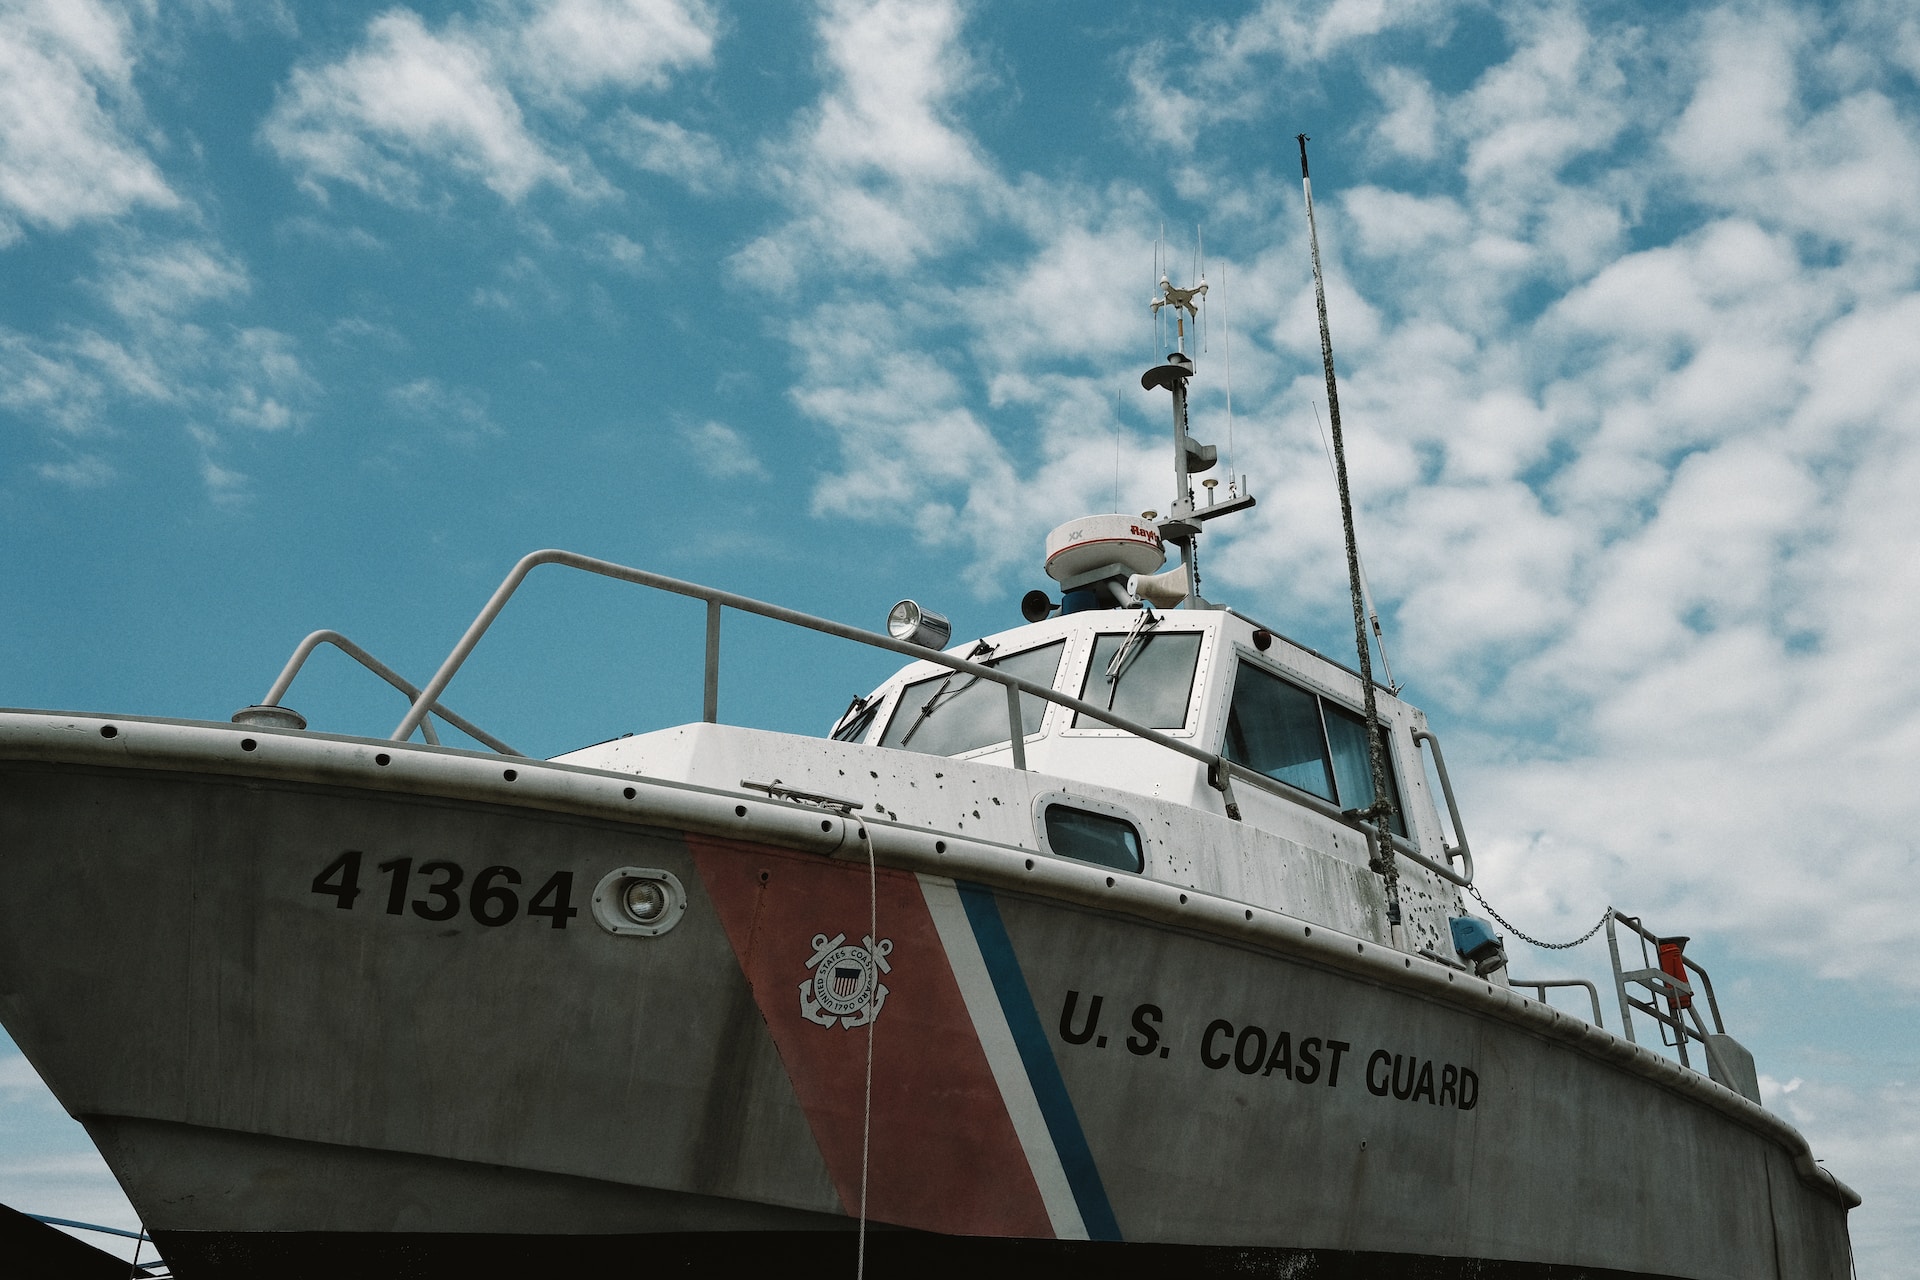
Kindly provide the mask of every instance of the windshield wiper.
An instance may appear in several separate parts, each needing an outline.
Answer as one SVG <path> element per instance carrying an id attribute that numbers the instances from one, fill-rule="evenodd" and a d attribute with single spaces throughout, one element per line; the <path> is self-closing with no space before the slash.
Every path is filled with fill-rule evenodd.
<path id="1" fill-rule="evenodd" d="M 959 672 L 950 671 L 919 711 L 914 722 L 902 736 L 898 745 L 902 748 L 906 747 L 934 710 L 944 701 L 949 701 L 963 693 L 980 679 L 977 675 L 969 675 L 968 680 L 948 696 L 947 689 Z M 996 646 L 982 639 L 978 641 L 968 655 L 970 661 L 986 657 L 990 659 L 996 651 Z"/>
<path id="2" fill-rule="evenodd" d="M 979 676 L 969 675 L 965 682 L 949 694 L 947 690 L 958 672 L 950 672 L 920 709 L 914 722 L 902 736 L 898 745 L 904 749 L 937 707 L 961 695 L 978 680 Z"/>
<path id="3" fill-rule="evenodd" d="M 1144 651 L 1143 636 L 1159 623 L 1159 616 L 1146 607 L 1137 618 L 1106 669 L 1105 677 L 1109 685 L 1107 709 L 1112 710 L 1116 698 L 1119 680 L 1132 656 Z"/>

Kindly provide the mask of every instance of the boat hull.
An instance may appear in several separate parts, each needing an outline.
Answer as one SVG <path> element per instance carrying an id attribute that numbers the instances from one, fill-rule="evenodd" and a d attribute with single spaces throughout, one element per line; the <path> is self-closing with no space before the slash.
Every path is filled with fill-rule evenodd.
<path id="1" fill-rule="evenodd" d="M 624 821 L 521 804 L 522 784 L 438 796 L 340 777 L 15 759 L 0 762 L 0 1017 L 65 1105 L 88 1129 L 181 1275 L 288 1274 L 354 1264 L 407 1275 L 503 1258 L 753 1264 L 845 1273 L 863 1200 L 873 1255 L 956 1272 L 1019 1256 L 1117 1270 L 1241 1273 L 1247 1265 L 1325 1274 L 1503 1275 L 1846 1276 L 1845 1198 L 1808 1180 L 1776 1136 L 1638 1070 L 1618 1040 L 1585 1052 L 1520 1021 L 1254 942 L 1020 888 L 1018 855 L 997 883 L 676 828 L 639 808 Z M 613 933 L 596 923 L 588 895 L 608 872 L 635 867 L 669 872 L 685 889 L 685 916 L 658 937 Z M 536 892 L 563 876 L 571 887 L 535 914 Z"/>

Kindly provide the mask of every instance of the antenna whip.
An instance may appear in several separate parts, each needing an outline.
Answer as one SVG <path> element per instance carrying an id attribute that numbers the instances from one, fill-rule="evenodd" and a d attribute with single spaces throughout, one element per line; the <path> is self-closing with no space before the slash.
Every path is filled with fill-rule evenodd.
<path id="1" fill-rule="evenodd" d="M 1363 559 L 1360 563 L 1361 580 L 1368 620 L 1386 672 L 1388 690 L 1397 695 L 1401 688 L 1392 670 L 1377 607 L 1371 594 L 1370 582 L 1366 574 Z M 1331 470 L 1335 470 L 1332 450 L 1327 441 L 1325 427 L 1321 420 L 1317 402 L 1310 402 L 1323 443 L 1323 449 Z"/>
<path id="2" fill-rule="evenodd" d="M 1231 389 L 1231 324 L 1230 315 L 1222 318 L 1225 325 L 1225 391 L 1227 426 L 1227 445 L 1229 480 L 1229 497 L 1237 496 L 1237 487 L 1234 482 L 1236 463 L 1234 448 L 1234 431 Z M 1222 305 L 1225 306 L 1227 266 L 1223 261 L 1221 269 Z"/>
<path id="3" fill-rule="evenodd" d="M 1350 811 L 1355 818 L 1372 821 L 1375 831 L 1373 870 L 1383 878 L 1387 902 L 1388 925 L 1397 927 L 1402 921 L 1398 871 L 1391 826 L 1394 811 L 1387 786 L 1385 762 L 1367 632 L 1366 611 L 1346 464 L 1321 260 L 1314 218 L 1307 152 L 1308 135 L 1296 135 L 1299 147 L 1332 440 L 1345 543 L 1374 799 L 1366 808 Z"/>

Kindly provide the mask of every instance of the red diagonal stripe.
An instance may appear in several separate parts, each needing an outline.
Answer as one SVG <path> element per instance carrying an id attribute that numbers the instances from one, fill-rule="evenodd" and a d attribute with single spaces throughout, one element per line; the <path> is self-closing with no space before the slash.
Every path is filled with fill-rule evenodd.
<path id="1" fill-rule="evenodd" d="M 878 937 L 892 940 L 891 972 L 880 976 L 890 992 L 875 1023 L 869 1213 L 875 1221 L 956 1234 L 1052 1237 L 1051 1223 L 914 876 L 883 869 L 877 874 Z M 869 932 L 868 868 L 736 842 L 688 835 L 689 848 L 780 1053 L 843 1203 L 851 1214 L 859 1209 L 867 1028 L 822 1027 L 802 1016 L 800 998 L 815 935 L 844 933 L 856 944 Z"/>

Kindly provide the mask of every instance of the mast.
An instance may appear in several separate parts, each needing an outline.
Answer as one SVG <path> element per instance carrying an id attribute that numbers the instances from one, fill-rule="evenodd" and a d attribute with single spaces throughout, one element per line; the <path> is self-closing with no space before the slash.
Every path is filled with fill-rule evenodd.
<path id="1" fill-rule="evenodd" d="M 1194 363 L 1184 350 L 1187 318 L 1199 319 L 1199 301 L 1209 290 L 1204 281 L 1190 288 L 1178 288 L 1163 274 L 1158 283 L 1159 295 L 1149 304 L 1156 317 L 1163 308 L 1172 307 L 1176 318 L 1176 350 L 1168 354 L 1166 362 L 1141 374 L 1142 389 L 1165 387 L 1172 396 L 1175 497 L 1168 513 L 1156 523 L 1163 540 L 1179 548 L 1185 582 L 1184 604 L 1190 608 L 1210 607 L 1201 595 L 1197 545 L 1202 522 L 1254 506 L 1254 497 L 1244 491 L 1224 502 L 1214 502 L 1210 480 L 1207 505 L 1196 505 L 1191 478 L 1214 467 L 1218 459 L 1217 447 L 1196 442 L 1188 431 L 1188 380 L 1194 373 Z"/>
<path id="2" fill-rule="evenodd" d="M 1321 260 L 1314 218 L 1306 144 L 1310 140 L 1304 133 L 1297 135 L 1301 165 L 1334 458 L 1344 535 L 1374 800 L 1367 808 L 1350 811 L 1354 817 L 1374 823 L 1372 870 L 1381 876 L 1386 891 L 1388 924 L 1399 926 L 1402 918 L 1396 853 L 1392 843 L 1392 806 L 1386 781 L 1386 769 L 1367 632 L 1363 589 L 1346 464 Z"/>

